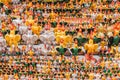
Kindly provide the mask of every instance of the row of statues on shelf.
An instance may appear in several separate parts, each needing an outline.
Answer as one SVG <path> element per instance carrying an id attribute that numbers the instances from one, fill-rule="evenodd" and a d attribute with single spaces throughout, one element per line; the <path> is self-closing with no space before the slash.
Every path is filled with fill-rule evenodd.
<path id="1" fill-rule="evenodd" d="M 32 58 L 28 56 L 22 56 L 22 58 L 15 57 L 11 57 L 11 55 L 9 59 L 6 63 L 5 60 L 1 60 L 4 62 L 0 62 L 0 65 L 2 70 L 0 72 L 3 74 L 0 74 L 0 78 L 7 80 L 8 78 L 13 79 L 13 78 L 18 79 L 32 79 L 37 80 L 40 76 L 40 79 L 48 78 L 49 79 L 54 78 L 59 79 L 65 78 L 67 80 L 71 79 L 69 78 L 76 79 L 100 79 L 105 80 L 107 78 L 108 80 L 110 75 L 110 79 L 118 79 L 120 75 L 119 64 L 119 59 L 115 60 L 113 59 L 115 58 L 106 58 L 103 60 L 100 59 L 100 61 L 94 62 L 90 61 L 86 61 L 84 58 L 79 60 L 80 59 L 77 59 L 77 63 L 74 63 L 71 58 L 67 58 L 63 60 L 60 60 L 59 57 L 56 59 L 47 59 L 47 60 L 42 57 L 41 58 L 34 56 Z M 102 72 L 102 74 L 98 74 L 100 73 L 101 70 Z M 96 73 L 96 74 L 93 73 L 97 72 Z M 52 74 L 50 74 L 51 72 Z M 52 75 L 52 77 L 50 76 Z M 97 74 L 99 75 L 96 75 Z"/>
<path id="2" fill-rule="evenodd" d="M 114 51 L 116 47 L 117 48 L 116 46 L 119 45 L 119 40 L 120 40 L 119 36 L 117 36 L 113 38 L 113 40 L 112 43 L 108 43 L 107 45 L 105 41 L 103 41 L 100 39 L 95 37 L 94 39 L 89 39 L 89 40 L 87 38 L 82 38 L 81 36 L 80 37 L 74 38 L 74 40 L 72 40 L 72 38 L 71 38 L 72 36 L 69 36 L 69 35 L 66 36 L 66 35 L 63 35 L 61 32 L 60 34 L 56 34 L 57 36 L 56 37 L 55 36 L 53 38 L 51 38 L 51 41 L 55 40 L 55 38 L 56 38 L 56 44 L 52 44 L 51 43 L 49 44 L 49 40 L 47 41 L 47 39 L 46 38 L 49 38 L 45 36 L 48 36 L 48 34 L 46 35 L 46 34 L 43 35 L 44 36 L 44 38 L 41 37 L 43 39 L 44 45 L 41 45 L 41 47 L 43 47 L 43 48 L 41 48 L 43 54 L 44 53 L 44 55 L 48 55 L 49 52 L 53 57 L 55 57 L 57 53 L 58 52 L 61 55 L 61 58 L 63 58 L 66 52 L 69 51 L 69 53 L 71 53 L 74 56 L 75 60 L 76 58 L 79 53 L 86 53 L 87 52 L 88 55 L 90 55 L 90 54 L 95 54 L 95 53 L 98 53 L 101 50 L 101 52 L 103 52 L 103 55 L 105 53 L 106 50 L 108 53 L 114 53 L 114 52 L 117 53 L 119 52 L 119 49 L 116 49 L 116 52 Z M 1 36 L 1 48 L 5 48 L 7 45 L 6 45 L 6 42 L 10 46 L 10 50 L 13 50 L 14 51 L 13 49 L 15 48 L 15 50 L 17 55 L 20 55 L 21 50 L 19 50 L 19 48 L 18 48 L 19 46 L 18 46 L 18 43 L 20 41 L 21 37 L 19 34 L 16 34 L 14 33 L 14 30 L 12 30 L 10 31 L 10 34 L 7 34 L 5 35 L 5 39 Z M 28 55 L 33 56 L 36 53 L 34 52 L 33 48 L 32 48 L 33 42 L 35 42 L 35 39 L 37 40 L 36 37 L 37 37 L 37 34 L 36 37 L 34 36 L 31 38 L 32 34 L 28 34 L 28 35 L 25 34 L 25 35 L 22 36 L 24 38 L 25 41 L 29 41 L 27 42 L 28 43 L 28 48 L 30 44 L 30 47 L 27 52 L 28 53 Z M 47 48 L 47 46 L 51 45 L 51 46 L 53 45 L 53 47 L 51 48 L 51 50 L 49 50 L 49 48 Z M 26 50 L 25 46 L 22 47 L 23 52 Z M 55 46 L 56 44 L 59 44 L 60 46 Z M 74 41 L 74 43 L 73 44 L 71 44 L 72 43 L 72 41 Z M 110 44 L 111 47 L 109 47 L 109 44 Z M 110 48 L 110 51 L 109 51 L 109 48 Z M 98 43 L 100 43 L 100 45 Z M 68 44 L 68 46 L 66 46 Z M 115 45 L 114 47 L 113 45 Z M 50 37 L 51 35 L 49 36 Z M 110 40 L 111 40 L 111 37 Z M 108 46 L 105 46 L 108 45 Z M 46 42 L 48 42 L 46 43 Z M 89 42 L 87 43 L 87 42 Z M 69 49 L 71 49 L 69 50 Z M 52 34 L 52 33 L 51 33 Z M 25 38 L 24 37 L 25 37 Z M 46 38 L 45 37 L 46 37 Z M 45 39 L 44 39 L 45 38 Z M 46 40 L 45 39 L 46 39 Z M 43 46 L 44 46 L 44 47 Z M 55 46 L 55 47 L 54 46 Z M 100 48 L 100 49 L 99 48 Z M 99 49 L 99 50 L 98 49 Z"/>

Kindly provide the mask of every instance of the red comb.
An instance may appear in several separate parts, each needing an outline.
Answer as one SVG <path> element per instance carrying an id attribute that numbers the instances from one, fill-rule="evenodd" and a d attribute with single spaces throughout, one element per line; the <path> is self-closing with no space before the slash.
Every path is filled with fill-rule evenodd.
<path id="1" fill-rule="evenodd" d="M 10 30 L 14 30 L 14 26 L 11 26 Z"/>

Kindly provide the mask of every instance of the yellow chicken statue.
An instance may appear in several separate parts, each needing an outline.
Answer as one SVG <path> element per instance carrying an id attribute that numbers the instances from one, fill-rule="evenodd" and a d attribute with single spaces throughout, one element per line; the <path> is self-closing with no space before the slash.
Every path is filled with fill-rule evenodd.
<path id="1" fill-rule="evenodd" d="M 56 31 L 58 32 L 55 32 L 56 42 L 59 43 L 59 37 L 65 35 L 65 32 L 60 31 Z"/>
<path id="2" fill-rule="evenodd" d="M 97 44 L 94 44 L 92 39 L 90 39 L 88 44 L 87 42 L 85 45 L 85 51 L 86 49 L 88 54 L 92 54 L 96 52 L 97 52 L 98 46 Z"/>
<path id="3" fill-rule="evenodd" d="M 32 27 L 32 32 L 37 35 L 40 35 L 41 27 L 40 25 L 39 27 L 37 23 L 35 23 Z"/>
<path id="4" fill-rule="evenodd" d="M 21 38 L 20 35 L 16 34 L 15 35 L 15 30 L 11 30 L 10 33 L 10 34 L 5 35 L 5 38 L 9 46 L 12 47 L 13 44 L 15 47 L 17 47 L 18 43 L 19 42 Z"/>
<path id="5" fill-rule="evenodd" d="M 33 56 L 34 54 L 33 50 L 31 48 L 28 52 L 29 57 L 30 56 Z"/>
<path id="6" fill-rule="evenodd" d="M 67 46 L 67 44 L 72 42 L 72 40 L 71 36 L 68 35 L 67 37 L 65 34 L 65 32 L 63 32 L 59 31 L 61 32 L 56 32 L 56 41 L 59 45 L 60 44 L 65 47 Z"/>
<path id="7" fill-rule="evenodd" d="M 51 52 L 50 50 L 50 53 L 54 59 L 55 59 L 57 52 L 54 47 L 53 45 Z"/>

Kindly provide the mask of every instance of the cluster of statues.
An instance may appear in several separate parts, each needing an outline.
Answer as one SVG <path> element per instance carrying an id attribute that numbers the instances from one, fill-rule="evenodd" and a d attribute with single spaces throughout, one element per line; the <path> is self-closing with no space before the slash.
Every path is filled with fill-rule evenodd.
<path id="1" fill-rule="evenodd" d="M 58 79 L 73 80 L 77 79 L 80 80 L 100 80 L 104 80 L 109 79 L 116 80 L 120 78 L 120 72 L 119 65 L 120 63 L 119 58 L 113 58 L 113 56 L 105 57 L 104 59 L 97 57 L 96 57 L 98 61 L 92 61 L 86 60 L 82 55 L 82 58 L 77 56 L 76 61 L 75 63 L 72 58 L 68 57 L 64 57 L 64 59 L 62 59 L 62 61 L 60 56 L 55 57 L 57 58 L 51 58 L 50 56 L 46 57 L 49 59 L 45 59 L 47 58 L 43 56 L 37 57 L 39 56 L 31 56 L 33 57 L 27 56 L 22 56 L 18 58 L 17 56 L 13 57 L 9 56 L 5 56 L 0 58 L 4 58 L 6 59 L 2 60 L 4 62 L 0 62 L 0 68 L 1 66 L 0 75 L 0 79 L 11 80 L 30 80 L 36 80 L 51 79 L 55 79 L 60 80 Z"/>
<path id="2" fill-rule="evenodd" d="M 120 5 L 119 7 L 120 1 L 118 0 L 0 0 L 0 58 L 0 79 L 6 80 L 10 79 L 11 80 L 15 79 L 16 80 L 33 80 L 54 79 L 54 78 L 58 79 L 62 79 L 66 78 L 66 80 L 74 79 L 83 80 L 107 80 L 105 79 L 119 80 L 120 78 L 120 38 Z"/>

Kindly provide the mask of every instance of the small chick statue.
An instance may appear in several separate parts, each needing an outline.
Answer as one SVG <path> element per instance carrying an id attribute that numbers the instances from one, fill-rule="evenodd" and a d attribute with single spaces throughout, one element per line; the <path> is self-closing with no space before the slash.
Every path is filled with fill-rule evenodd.
<path id="1" fill-rule="evenodd" d="M 31 56 L 35 55 L 34 54 L 33 50 L 32 49 L 31 47 L 29 51 L 28 50 L 28 55 Z"/>
<path id="2" fill-rule="evenodd" d="M 50 52 L 51 56 L 52 54 L 53 60 L 55 58 L 57 53 L 54 47 L 55 46 L 52 46 L 52 50 Z"/>
<path id="3" fill-rule="evenodd" d="M 27 27 L 28 26 L 33 26 L 33 25 L 35 21 L 35 20 L 32 19 L 32 16 L 29 16 L 25 23 Z"/>
<path id="4" fill-rule="evenodd" d="M 56 15 L 52 9 L 52 11 L 50 15 L 51 20 L 54 21 L 55 21 L 55 20 L 57 16 L 57 13 Z"/>

